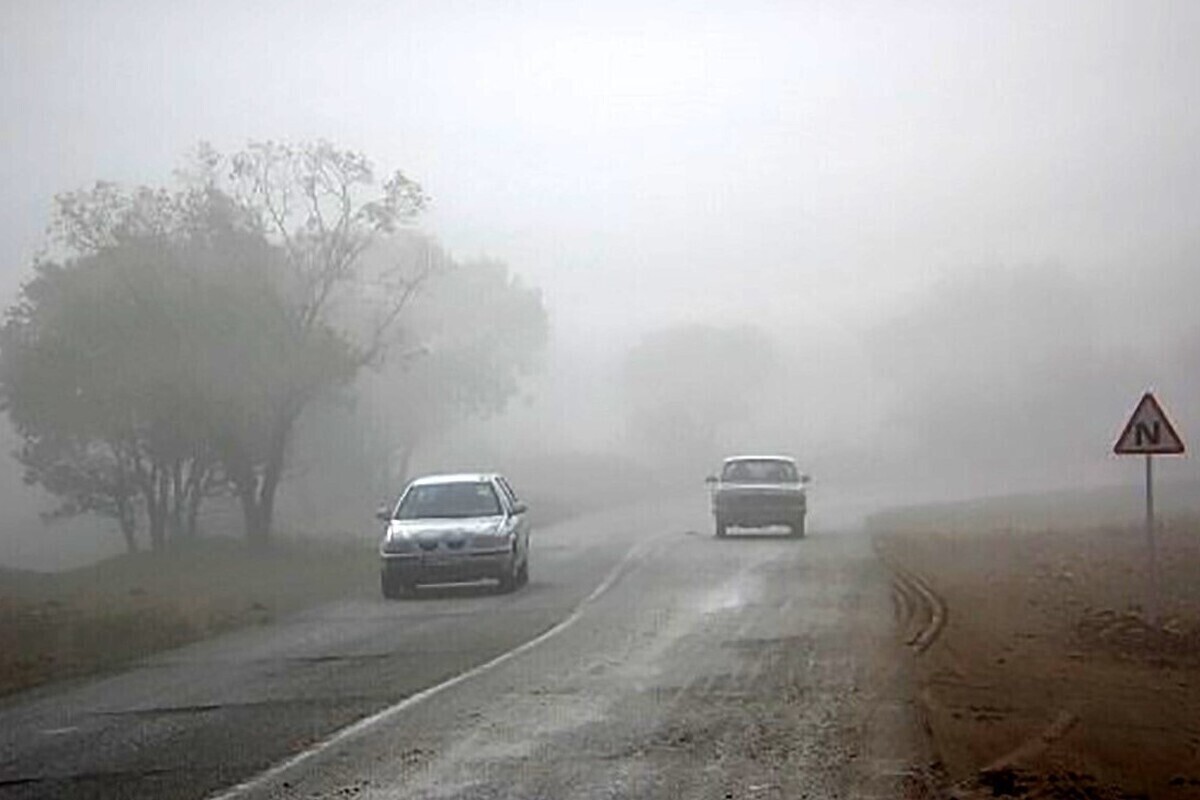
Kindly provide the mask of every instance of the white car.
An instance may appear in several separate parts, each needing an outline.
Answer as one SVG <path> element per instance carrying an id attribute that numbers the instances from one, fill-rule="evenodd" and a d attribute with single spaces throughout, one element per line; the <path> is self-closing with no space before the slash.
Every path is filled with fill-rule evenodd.
<path id="1" fill-rule="evenodd" d="M 501 592 L 510 592 L 529 581 L 529 523 L 526 504 L 520 501 L 505 478 L 495 473 L 429 475 L 411 481 L 393 508 L 381 508 L 378 515 L 387 525 L 380 547 L 382 594 L 389 600 L 411 594 L 419 584 L 439 584 L 495 580 Z"/>
<path id="2" fill-rule="evenodd" d="M 786 526 L 794 537 L 804 537 L 807 508 L 806 486 L 810 480 L 808 475 L 799 472 L 793 458 L 786 456 L 760 456 L 747 455 L 725 458 L 719 475 L 706 478 L 711 488 L 711 498 L 716 537 L 724 537 L 730 527 L 751 528 Z"/>

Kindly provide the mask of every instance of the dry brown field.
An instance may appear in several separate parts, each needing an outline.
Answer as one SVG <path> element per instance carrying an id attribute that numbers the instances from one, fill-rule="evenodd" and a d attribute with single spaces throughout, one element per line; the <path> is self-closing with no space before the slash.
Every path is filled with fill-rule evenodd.
<path id="1" fill-rule="evenodd" d="M 1003 504 L 889 515 L 874 519 L 878 548 L 887 559 L 920 577 L 944 607 L 944 623 L 927 648 L 916 654 L 918 693 L 945 794 L 955 798 L 1159 798 L 1171 800 L 1200 797 L 1200 517 L 1176 513 L 1158 523 L 1160 578 L 1153 587 L 1143 529 L 1136 524 L 1094 524 L 1104 514 L 1074 498 L 1056 515 L 1054 502 L 1039 498 L 1025 513 L 997 514 Z M 1156 615 L 1152 610 L 1155 587 L 1161 604 Z"/>

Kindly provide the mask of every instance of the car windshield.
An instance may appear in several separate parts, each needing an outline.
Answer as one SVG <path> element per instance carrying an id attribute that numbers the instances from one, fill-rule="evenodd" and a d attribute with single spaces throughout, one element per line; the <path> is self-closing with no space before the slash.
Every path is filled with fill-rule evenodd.
<path id="1" fill-rule="evenodd" d="M 395 519 L 448 518 L 461 518 L 495 516 L 501 513 L 500 503 L 491 484 L 486 482 L 456 482 L 451 483 L 420 485 L 411 487 L 404 497 L 395 514 Z"/>
<path id="2" fill-rule="evenodd" d="M 778 482 L 798 482 L 798 477 L 795 467 L 792 463 L 775 459 L 763 459 L 751 460 L 747 459 L 729 462 L 724 465 L 722 476 L 722 481 L 739 483 Z"/>

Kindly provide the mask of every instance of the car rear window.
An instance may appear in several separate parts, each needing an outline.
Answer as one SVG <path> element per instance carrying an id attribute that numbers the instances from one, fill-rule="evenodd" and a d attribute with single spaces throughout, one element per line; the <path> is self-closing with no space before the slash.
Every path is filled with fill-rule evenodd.
<path id="1" fill-rule="evenodd" d="M 798 476 L 795 466 L 789 462 L 772 459 L 746 459 L 729 462 L 724 465 L 721 477 L 723 481 L 738 483 L 773 482 L 798 482 Z"/>

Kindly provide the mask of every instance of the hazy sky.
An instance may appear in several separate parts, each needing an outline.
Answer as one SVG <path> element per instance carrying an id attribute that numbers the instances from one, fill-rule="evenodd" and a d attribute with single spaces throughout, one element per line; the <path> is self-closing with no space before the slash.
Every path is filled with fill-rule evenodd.
<path id="1" fill-rule="evenodd" d="M 399 167 L 422 182 L 435 200 L 424 225 L 460 257 L 497 256 L 544 289 L 559 346 L 632 339 L 648 329 L 680 321 L 757 322 L 791 336 L 808 364 L 806 392 L 820 399 L 805 424 L 835 442 L 842 427 L 910 439 L 941 419 L 981 449 L 969 432 L 1021 430 L 1023 409 L 1097 460 L 1145 385 L 1166 387 L 1186 429 L 1200 430 L 1200 410 L 1191 396 L 1200 338 L 1195 312 L 1200 259 L 1200 2 L 1069 3 L 623 2 L 68 2 L 7 0 L 0 7 L 0 288 L 9 297 L 42 239 L 53 195 L 97 180 L 162 183 L 199 139 L 231 151 L 251 139 L 326 139 L 368 153 L 383 171 Z M 1072 416 L 1078 394 L 1087 393 L 1089 427 Z M 1007 381 L 1006 393 L 977 397 L 993 379 Z M 921 408 L 941 399 L 946 411 L 921 416 Z"/>
<path id="2" fill-rule="evenodd" d="M 1057 261 L 1100 279 L 1195 241 L 1200 197 L 1199 5 L 1192 3 L 877 3 L 257 2 L 70 2 L 7 0 L 0 9 L 0 139 L 6 154 L 0 175 L 0 254 L 4 286 L 12 287 L 39 241 L 53 194 L 101 178 L 160 183 L 200 138 L 231 150 L 251 138 L 325 138 L 367 152 L 383 168 L 401 167 L 423 182 L 437 202 L 425 224 L 460 255 L 495 254 L 544 287 L 559 327 L 642 326 L 704 314 L 805 320 L 819 326 L 858 326 L 964 265 Z"/>

